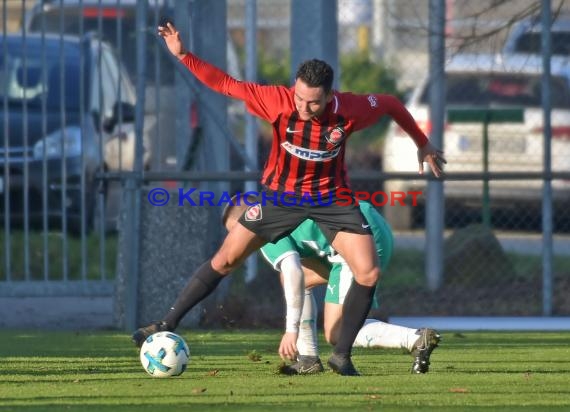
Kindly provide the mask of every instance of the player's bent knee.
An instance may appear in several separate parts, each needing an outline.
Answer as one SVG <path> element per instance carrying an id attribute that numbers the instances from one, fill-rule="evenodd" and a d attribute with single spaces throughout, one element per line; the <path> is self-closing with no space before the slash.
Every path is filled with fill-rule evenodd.
<path id="1" fill-rule="evenodd" d="M 354 276 L 354 280 L 358 283 L 365 286 L 372 286 L 376 285 L 376 284 L 380 278 L 380 269 L 376 267 L 376 268 L 373 269 L 365 273 L 361 273 L 357 275 L 355 272 Z"/>
<path id="2" fill-rule="evenodd" d="M 233 258 L 224 254 L 217 253 L 211 260 L 211 264 L 213 269 L 222 274 L 228 274 L 240 266 L 244 259 L 242 258 Z"/>

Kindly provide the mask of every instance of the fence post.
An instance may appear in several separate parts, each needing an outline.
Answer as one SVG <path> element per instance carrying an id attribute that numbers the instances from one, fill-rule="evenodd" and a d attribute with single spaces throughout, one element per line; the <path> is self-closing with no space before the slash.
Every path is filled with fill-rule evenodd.
<path id="1" fill-rule="evenodd" d="M 429 25 L 430 29 L 429 44 L 430 53 L 429 62 L 430 87 L 429 94 L 430 118 L 432 126 L 432 132 L 430 138 L 435 146 L 442 149 L 444 145 L 443 138 L 445 95 L 445 75 L 444 71 L 445 51 L 444 33 L 445 25 L 445 0 L 430 0 L 429 9 Z M 445 201 L 443 191 L 443 182 L 430 180 L 427 185 L 426 208 L 426 244 L 425 248 L 426 256 L 425 267 L 428 290 L 436 290 L 442 285 L 443 271 L 443 237 Z"/>
<path id="2" fill-rule="evenodd" d="M 332 67 L 336 74 L 333 87 L 337 89 L 340 81 L 339 70 L 338 42 L 336 41 L 338 37 L 337 0 L 314 0 L 310 1 L 300 0 L 292 0 L 291 5 L 291 80 L 293 81 L 299 64 L 308 59 L 316 58 L 324 60 Z"/>
<path id="3" fill-rule="evenodd" d="M 553 296 L 553 274 L 552 270 L 553 252 L 553 242 L 552 183 L 552 178 L 545 178 L 543 185 L 542 224 L 543 234 L 542 278 L 543 294 L 543 316 L 552 316 Z M 546 176 L 550 176 L 552 171 L 552 148 L 551 141 L 552 135 L 551 112 L 552 105 L 551 98 L 551 65 L 550 61 L 552 49 L 550 30 L 542 30 L 541 39 L 541 47 L 543 59 L 542 90 L 542 97 L 544 141 L 544 146 L 543 169 Z M 544 28 L 551 26 L 552 19 L 551 12 L 551 0 L 542 0 L 541 23 Z"/>
<path id="4" fill-rule="evenodd" d="M 489 171 L 489 139 L 488 132 L 490 120 L 490 112 L 486 111 L 484 116 L 483 125 L 483 172 L 486 176 Z M 483 225 L 487 228 L 491 227 L 490 207 L 489 180 L 485 178 L 483 181 L 483 198 L 482 221 Z"/>
<path id="5" fill-rule="evenodd" d="M 125 319 L 124 326 L 127 331 L 131 331 L 137 328 L 137 321 L 139 265 L 139 242 L 140 198 L 141 194 L 140 185 L 140 180 L 136 178 L 133 174 L 129 174 L 125 180 L 124 203 L 125 207 L 121 211 L 124 217 L 125 226 L 123 231 L 124 241 L 126 246 L 122 250 L 125 252 L 124 261 L 126 265 L 125 306 Z"/>

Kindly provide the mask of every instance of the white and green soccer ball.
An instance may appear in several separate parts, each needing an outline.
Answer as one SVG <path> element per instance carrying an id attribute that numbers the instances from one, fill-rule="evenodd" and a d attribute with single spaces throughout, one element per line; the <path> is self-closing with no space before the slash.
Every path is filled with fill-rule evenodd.
<path id="1" fill-rule="evenodd" d="M 158 332 L 148 337 L 143 344 L 140 350 L 140 360 L 144 369 L 150 376 L 162 378 L 181 375 L 185 371 L 190 358 L 190 354 L 188 346 L 182 337 L 172 332 Z"/>

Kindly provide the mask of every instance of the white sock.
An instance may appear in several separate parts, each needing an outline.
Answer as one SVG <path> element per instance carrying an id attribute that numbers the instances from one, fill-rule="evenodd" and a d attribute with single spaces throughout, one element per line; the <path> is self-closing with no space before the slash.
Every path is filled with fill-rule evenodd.
<path id="1" fill-rule="evenodd" d="M 414 329 L 386 323 L 375 319 L 367 319 L 358 334 L 354 342 L 354 347 L 371 347 L 394 348 L 404 348 L 411 352 L 415 343 L 419 336 L 416 333 L 418 329 Z"/>
<path id="2" fill-rule="evenodd" d="M 318 356 L 318 349 L 316 323 L 318 310 L 317 308 L 316 301 L 311 291 L 306 289 L 302 313 L 300 321 L 299 334 L 297 344 L 299 355 L 306 356 Z"/>

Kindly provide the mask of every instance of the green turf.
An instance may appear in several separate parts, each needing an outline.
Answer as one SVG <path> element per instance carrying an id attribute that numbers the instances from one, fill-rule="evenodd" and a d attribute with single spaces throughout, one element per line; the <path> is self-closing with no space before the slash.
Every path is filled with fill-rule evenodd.
<path id="1" fill-rule="evenodd" d="M 127 334 L 118 332 L 67 332 L 7 331 L 0 331 L 0 411 L 42 410 L 51 411 L 75 410 L 88 411 L 179 411 L 217 410 L 246 411 L 306 410 L 387 411 L 566 411 L 570 410 L 570 333 L 485 333 L 481 332 L 443 333 L 442 344 L 433 352 L 431 371 L 425 375 L 410 375 L 411 357 L 399 350 L 355 349 L 354 361 L 364 377 L 341 377 L 328 371 L 317 376 L 282 376 L 275 374 L 280 362 L 276 350 L 280 336 L 279 332 L 208 331 L 180 331 L 189 344 L 192 358 L 188 369 L 181 377 L 162 379 L 152 378 L 144 372 Z M 329 355 L 330 348 L 323 343 L 323 360 Z"/>

